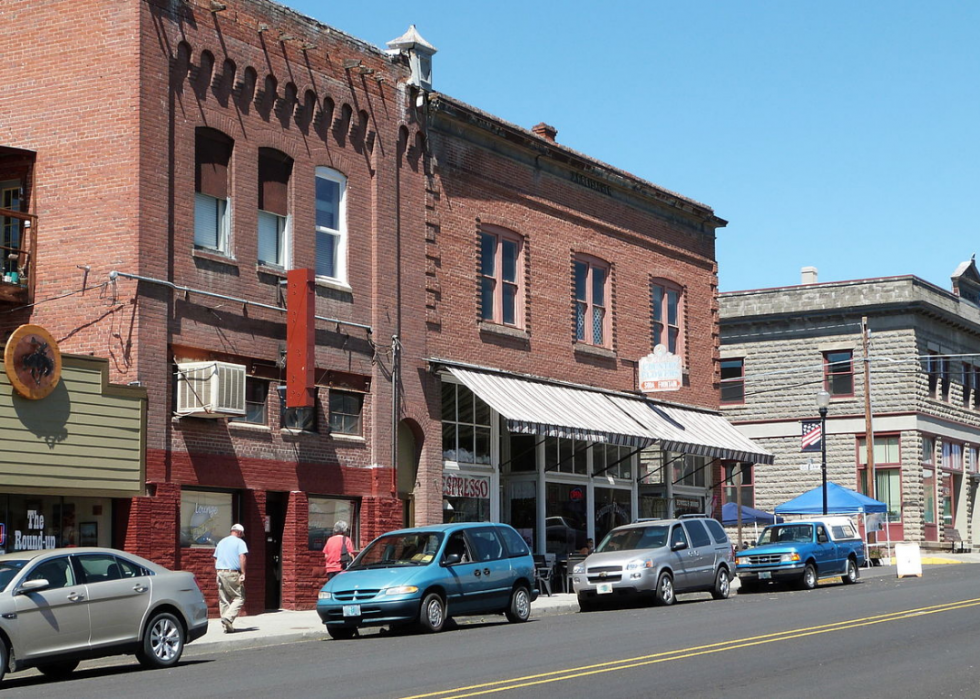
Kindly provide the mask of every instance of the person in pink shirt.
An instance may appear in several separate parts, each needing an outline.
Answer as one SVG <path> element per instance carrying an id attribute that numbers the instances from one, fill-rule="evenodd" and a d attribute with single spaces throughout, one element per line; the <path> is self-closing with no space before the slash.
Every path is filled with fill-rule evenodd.
<path id="1" fill-rule="evenodd" d="M 355 554 L 353 543 L 348 536 L 348 524 L 344 521 L 337 521 L 334 526 L 332 536 L 328 538 L 323 549 L 325 563 L 326 579 L 329 580 L 347 567 Z"/>

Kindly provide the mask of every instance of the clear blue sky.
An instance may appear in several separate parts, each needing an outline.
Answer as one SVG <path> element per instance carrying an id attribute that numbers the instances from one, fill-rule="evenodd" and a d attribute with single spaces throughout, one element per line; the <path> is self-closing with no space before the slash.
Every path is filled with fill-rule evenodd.
<path id="1" fill-rule="evenodd" d="M 699 0 L 525 1 L 330 2 L 323 0 L 286 0 L 286 5 L 379 47 L 402 34 L 411 23 L 438 50 L 433 63 L 433 88 L 525 128 L 543 121 L 558 127 L 558 142 L 708 205 L 730 224 L 718 232 L 717 252 L 721 291 L 798 284 L 801 266 L 818 266 L 821 282 L 911 273 L 946 289 L 955 266 L 980 250 L 977 204 L 980 199 L 980 2 L 969 0 L 908 1 L 904 0 Z"/>

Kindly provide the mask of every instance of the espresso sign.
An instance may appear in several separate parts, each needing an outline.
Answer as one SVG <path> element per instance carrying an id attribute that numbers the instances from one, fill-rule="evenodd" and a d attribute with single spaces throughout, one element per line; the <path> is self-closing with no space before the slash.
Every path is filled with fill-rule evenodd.
<path id="1" fill-rule="evenodd" d="M 489 498 L 490 488 L 490 484 L 489 477 L 455 475 L 449 474 L 444 474 L 443 479 L 443 497 Z"/>
<path id="2" fill-rule="evenodd" d="M 17 328 L 7 341 L 4 353 L 4 368 L 7 376 L 16 392 L 23 397 L 30 400 L 43 399 L 53 391 L 60 380 L 62 368 L 62 361 L 57 342 L 47 330 L 37 325 L 26 324 Z"/>
<path id="3" fill-rule="evenodd" d="M 639 387 L 641 392 L 647 393 L 680 390 L 683 378 L 682 373 L 681 358 L 667 351 L 665 345 L 657 345 L 652 353 L 639 360 Z"/>

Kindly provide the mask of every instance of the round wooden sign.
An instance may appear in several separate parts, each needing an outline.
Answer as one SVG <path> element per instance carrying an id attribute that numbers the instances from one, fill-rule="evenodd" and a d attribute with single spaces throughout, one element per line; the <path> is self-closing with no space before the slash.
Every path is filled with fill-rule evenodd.
<path id="1" fill-rule="evenodd" d="M 57 342 L 47 330 L 37 325 L 26 324 L 17 328 L 7 341 L 4 353 L 4 366 L 7 377 L 18 394 L 27 399 L 34 400 L 42 399 L 51 393 L 59 382 L 62 369 L 62 359 Z"/>

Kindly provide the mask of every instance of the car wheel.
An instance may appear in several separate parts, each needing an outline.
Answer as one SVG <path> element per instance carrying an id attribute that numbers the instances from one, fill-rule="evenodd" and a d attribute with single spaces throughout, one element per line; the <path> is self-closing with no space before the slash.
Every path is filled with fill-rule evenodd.
<path id="1" fill-rule="evenodd" d="M 816 569 L 812 563 L 807 563 L 804 569 L 803 574 L 800 580 L 800 588 L 806 590 L 813 590 L 817 585 L 817 573 Z"/>
<path id="2" fill-rule="evenodd" d="M 526 587 L 520 586 L 513 591 L 508 609 L 505 614 L 509 622 L 518 623 L 526 622 L 530 616 L 531 606 L 530 595 Z"/>
<path id="3" fill-rule="evenodd" d="M 327 626 L 328 635 L 335 640 L 348 640 L 354 637 L 357 631 L 357 627 L 337 626 Z"/>
<path id="4" fill-rule="evenodd" d="M 672 576 L 666 572 L 662 572 L 659 576 L 655 593 L 655 604 L 661 606 L 667 606 L 672 605 L 675 601 L 675 595 Z"/>
<path id="5" fill-rule="evenodd" d="M 157 669 L 172 667 L 178 662 L 182 654 L 185 642 L 185 634 L 182 624 L 172 613 L 160 613 L 153 617 L 144 631 L 141 647 L 137 654 L 137 659 L 144 667 Z"/>
<path id="6" fill-rule="evenodd" d="M 10 652 L 6 642 L 2 639 L 0 639 L 0 679 L 1 681 L 7 672 L 10 656 Z"/>
<path id="7" fill-rule="evenodd" d="M 441 631 L 446 621 L 446 607 L 445 603 L 438 593 L 429 593 L 423 600 L 421 605 L 419 622 L 423 630 L 427 632 L 433 633 Z"/>
<path id="8" fill-rule="evenodd" d="M 74 661 L 69 661 L 55 662 L 42 664 L 37 666 L 38 670 L 47 677 L 54 680 L 61 680 L 67 678 L 75 669 L 80 662 L 76 660 Z"/>
<path id="9" fill-rule="evenodd" d="M 723 567 L 718 570 L 716 576 L 714 586 L 711 592 L 713 599 L 720 600 L 729 598 L 731 589 L 731 581 L 727 569 Z"/>
<path id="10" fill-rule="evenodd" d="M 594 611 L 597 607 L 596 603 L 580 595 L 579 594 L 578 598 L 578 604 L 581 612 L 589 612 Z"/>
<path id="11" fill-rule="evenodd" d="M 857 583 L 859 576 L 858 569 L 854 560 L 848 559 L 843 579 L 843 583 L 846 585 Z"/>

